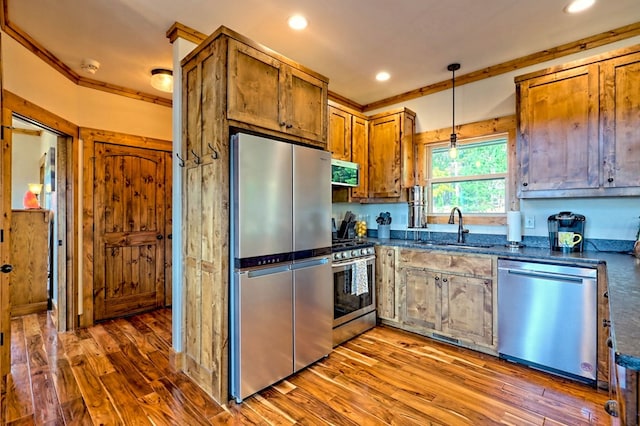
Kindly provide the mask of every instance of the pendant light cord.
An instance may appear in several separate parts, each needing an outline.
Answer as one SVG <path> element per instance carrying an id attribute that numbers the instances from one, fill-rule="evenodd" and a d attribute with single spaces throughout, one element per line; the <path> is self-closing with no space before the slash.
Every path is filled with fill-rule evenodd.
<path id="1" fill-rule="evenodd" d="M 452 130 L 450 138 L 450 143 L 452 148 L 456 147 L 457 140 L 457 136 L 455 130 L 455 71 L 460 69 L 460 63 L 453 63 L 448 65 L 447 69 L 452 72 Z"/>

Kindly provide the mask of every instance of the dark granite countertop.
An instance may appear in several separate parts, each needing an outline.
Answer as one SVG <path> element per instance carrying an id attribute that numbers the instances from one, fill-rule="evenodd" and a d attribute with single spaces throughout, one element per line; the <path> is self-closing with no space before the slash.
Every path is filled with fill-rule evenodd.
<path id="1" fill-rule="evenodd" d="M 640 260 L 629 254 L 614 253 L 594 251 L 585 251 L 581 253 L 565 253 L 552 251 L 547 248 L 525 247 L 517 249 L 510 248 L 503 245 L 494 245 L 490 247 L 465 247 L 430 245 L 418 241 L 398 239 L 383 239 L 369 238 L 368 240 L 380 244 L 401 247 L 436 250 L 444 250 L 452 252 L 486 254 L 493 255 L 503 258 L 526 260 L 542 260 L 578 266 L 596 266 L 601 263 L 606 264 L 612 333 L 616 355 L 616 363 L 626 368 L 640 371 Z"/>

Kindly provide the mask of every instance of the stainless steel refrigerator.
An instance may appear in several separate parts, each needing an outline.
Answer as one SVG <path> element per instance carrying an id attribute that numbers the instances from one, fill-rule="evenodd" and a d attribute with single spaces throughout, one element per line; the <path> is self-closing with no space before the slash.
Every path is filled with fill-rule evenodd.
<path id="1" fill-rule="evenodd" d="M 238 133 L 232 136 L 232 165 L 231 248 L 234 264 L 230 295 L 230 340 L 231 395 L 238 401 L 284 378 L 327 355 L 332 348 L 333 297 L 331 267 L 331 160 L 329 152 L 250 134 Z"/>

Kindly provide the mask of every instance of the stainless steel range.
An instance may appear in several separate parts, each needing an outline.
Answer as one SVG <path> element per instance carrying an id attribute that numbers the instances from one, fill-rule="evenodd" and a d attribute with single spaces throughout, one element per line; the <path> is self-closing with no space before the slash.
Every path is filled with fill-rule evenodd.
<path id="1" fill-rule="evenodd" d="M 375 326 L 376 321 L 375 260 L 374 243 L 357 240 L 334 240 L 332 246 L 332 265 L 334 288 L 334 306 L 333 343 L 334 347 L 343 342 Z"/>

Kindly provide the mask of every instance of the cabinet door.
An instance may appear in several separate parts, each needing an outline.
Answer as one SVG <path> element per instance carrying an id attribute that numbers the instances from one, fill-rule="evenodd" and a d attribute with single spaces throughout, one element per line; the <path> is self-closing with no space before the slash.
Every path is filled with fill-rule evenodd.
<path id="1" fill-rule="evenodd" d="M 640 52 L 607 61 L 602 65 L 602 86 L 603 90 L 602 103 L 603 136 L 604 148 L 604 187 L 640 187 L 640 127 L 638 123 L 638 111 L 640 111 Z"/>
<path id="2" fill-rule="evenodd" d="M 371 197 L 399 197 L 401 193 L 400 172 L 401 174 L 401 143 L 400 139 L 401 131 L 401 119 L 400 114 L 394 114 L 387 116 L 378 118 L 371 121 L 369 128 L 369 150 L 368 148 L 369 160 L 368 168 L 369 174 L 369 192 Z"/>
<path id="3" fill-rule="evenodd" d="M 282 70 L 281 62 L 257 50 L 236 41 L 229 39 L 228 74 L 228 94 L 227 115 L 229 120 L 235 120 L 275 130 L 281 130 L 280 111 L 279 101 L 285 96 L 281 91 L 284 86 L 285 77 Z"/>
<path id="4" fill-rule="evenodd" d="M 283 65 L 286 70 L 286 88 L 281 91 L 281 116 L 286 118 L 279 124 L 284 127 L 283 131 L 291 134 L 309 139 L 326 143 L 327 91 L 327 85 L 320 80 L 295 68 Z"/>
<path id="5" fill-rule="evenodd" d="M 528 191 L 570 189 L 590 189 L 599 187 L 598 114 L 598 65 L 594 64 L 529 79 L 519 85 L 519 145 L 518 149 L 521 171 L 521 180 L 518 192 L 524 197 Z"/>
<path id="6" fill-rule="evenodd" d="M 492 280 L 461 276 L 443 274 L 441 278 L 442 286 L 442 331 L 461 339 L 469 340 L 475 343 L 493 346 L 493 315 Z"/>
<path id="7" fill-rule="evenodd" d="M 376 247 L 376 273 L 377 307 L 378 317 L 383 319 L 396 320 L 396 297 L 395 274 L 395 249 L 391 247 Z"/>
<path id="8" fill-rule="evenodd" d="M 358 186 L 352 189 L 351 195 L 354 197 L 364 198 L 368 197 L 368 121 L 362 117 L 352 116 L 352 122 L 351 157 L 351 161 L 358 163 L 360 166 L 360 182 Z"/>
<path id="9" fill-rule="evenodd" d="M 329 120 L 328 144 L 327 148 L 331 153 L 333 158 L 341 160 L 350 161 L 351 157 L 352 120 L 352 115 L 335 107 L 328 106 Z"/>
<path id="10" fill-rule="evenodd" d="M 441 287 L 440 276 L 433 272 L 415 268 L 408 268 L 400 270 L 401 288 L 405 294 L 400 296 L 403 303 L 402 317 L 401 320 L 404 325 L 432 330 L 441 330 L 442 326 L 441 295 L 442 291 Z"/>

